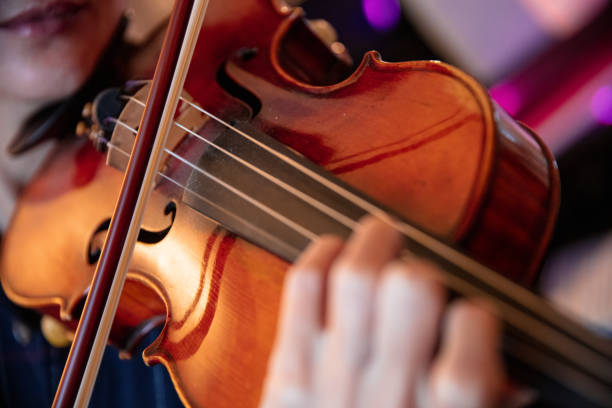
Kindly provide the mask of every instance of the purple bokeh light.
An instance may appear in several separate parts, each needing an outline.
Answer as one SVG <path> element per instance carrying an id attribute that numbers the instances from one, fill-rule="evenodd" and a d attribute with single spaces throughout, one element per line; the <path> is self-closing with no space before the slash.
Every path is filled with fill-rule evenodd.
<path id="1" fill-rule="evenodd" d="M 591 111 L 597 121 L 603 124 L 608 125 L 612 125 L 612 86 L 602 86 L 595 92 L 591 100 Z"/>
<path id="2" fill-rule="evenodd" d="M 362 5 L 363 11 L 370 26 L 379 31 L 388 31 L 392 29 L 400 22 L 401 16 L 401 10 L 399 0 L 363 0 Z"/>
<path id="3" fill-rule="evenodd" d="M 512 83 L 501 83 L 492 87 L 489 91 L 492 98 L 505 110 L 511 115 L 516 115 L 520 110 L 522 106 L 522 100 L 520 92 L 517 86 Z"/>

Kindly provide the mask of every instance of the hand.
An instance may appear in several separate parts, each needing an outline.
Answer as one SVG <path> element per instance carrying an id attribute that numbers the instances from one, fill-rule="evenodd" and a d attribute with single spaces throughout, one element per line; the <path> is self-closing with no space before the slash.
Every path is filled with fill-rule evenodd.
<path id="1" fill-rule="evenodd" d="M 395 260 L 401 246 L 401 237 L 387 225 L 373 218 L 367 218 L 359 226 L 346 244 L 333 237 L 323 237 L 311 245 L 291 269 L 286 279 L 276 339 L 269 365 L 261 406 L 266 408 L 287 407 L 498 407 L 506 393 L 506 378 L 499 352 L 500 323 L 487 308 L 466 300 L 453 301 L 447 308 L 445 293 L 434 265 L 418 259 L 402 262 Z"/>

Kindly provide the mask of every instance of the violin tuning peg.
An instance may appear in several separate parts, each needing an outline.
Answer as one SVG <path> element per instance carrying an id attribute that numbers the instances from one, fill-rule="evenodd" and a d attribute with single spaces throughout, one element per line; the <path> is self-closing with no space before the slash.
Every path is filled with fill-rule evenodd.
<path id="1" fill-rule="evenodd" d="M 75 131 L 76 136 L 81 137 L 86 137 L 89 135 L 90 129 L 84 121 L 79 121 L 77 124 Z"/>
<path id="2" fill-rule="evenodd" d="M 81 121 L 77 123 L 75 133 L 77 136 L 82 138 L 86 137 L 92 142 L 94 146 L 100 153 L 106 153 L 108 141 L 106 137 L 106 133 L 95 123 L 90 126 L 89 127 L 85 121 Z"/>
<path id="3" fill-rule="evenodd" d="M 81 114 L 83 118 L 87 119 L 91 118 L 92 114 L 93 105 L 90 101 L 83 106 L 83 108 Z"/>
<path id="4" fill-rule="evenodd" d="M 106 137 L 106 132 L 95 125 L 94 125 L 91 130 L 89 134 L 89 138 L 98 152 L 105 153 L 107 150 L 108 140 Z"/>

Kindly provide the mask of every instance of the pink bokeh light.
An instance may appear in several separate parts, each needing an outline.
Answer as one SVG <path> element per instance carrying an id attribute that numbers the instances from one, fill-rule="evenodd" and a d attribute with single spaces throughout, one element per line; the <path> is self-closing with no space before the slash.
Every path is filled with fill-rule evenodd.
<path id="1" fill-rule="evenodd" d="M 517 86 L 511 83 L 501 83 L 492 87 L 489 92 L 492 98 L 505 110 L 511 115 L 516 115 L 520 110 L 522 106 L 522 101 L 521 94 Z"/>
<path id="2" fill-rule="evenodd" d="M 399 0 L 363 0 L 362 5 L 364 14 L 370 26 L 379 31 L 388 31 L 394 28 L 400 22 L 401 16 L 401 10 Z"/>
<path id="3" fill-rule="evenodd" d="M 612 86 L 607 85 L 599 88 L 593 95 L 591 102 L 591 111 L 596 120 L 601 123 L 607 125 L 612 125 Z"/>

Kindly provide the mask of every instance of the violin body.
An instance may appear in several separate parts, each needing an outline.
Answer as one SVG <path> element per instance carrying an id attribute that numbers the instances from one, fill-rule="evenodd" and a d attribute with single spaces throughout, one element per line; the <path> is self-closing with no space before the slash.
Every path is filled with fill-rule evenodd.
<path id="1" fill-rule="evenodd" d="M 534 279 L 552 230 L 558 204 L 558 181 L 554 160 L 534 135 L 510 120 L 492 104 L 485 90 L 466 74 L 440 62 L 384 63 L 375 52 L 367 54 L 357 69 L 347 77 L 345 64 L 310 31 L 299 9 L 292 9 L 273 0 L 211 2 L 185 85 L 194 102 L 227 121 L 243 121 L 304 156 L 395 213 L 445 241 L 453 243 L 478 260 L 515 281 L 527 285 Z M 257 406 L 275 331 L 278 304 L 288 261 L 239 237 L 183 201 L 183 190 L 160 178 L 151 197 L 111 336 L 111 342 L 127 351 L 161 319 L 165 324 L 160 337 L 144 351 L 145 362 L 166 365 L 182 401 L 188 406 Z M 121 184 L 122 172 L 103 163 L 105 158 L 82 139 L 64 142 L 25 191 L 3 243 L 1 265 L 3 289 L 14 302 L 60 316 L 69 325 L 77 319 Z M 215 141 L 223 127 L 203 115 L 195 125 L 200 135 Z M 196 160 L 207 151 L 185 138 L 175 147 Z M 183 175 L 187 170 L 170 157 L 165 161 L 167 174 Z"/>

